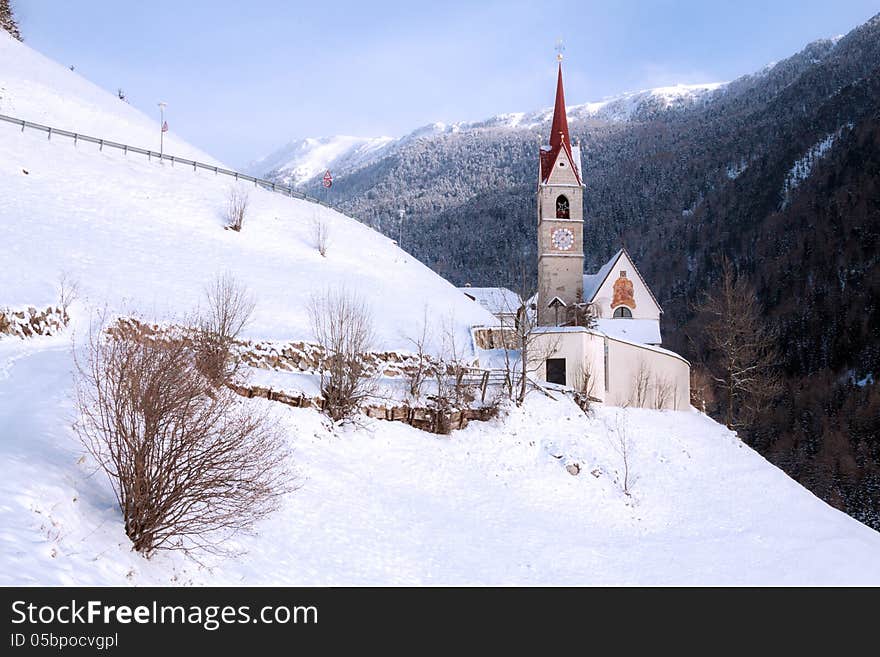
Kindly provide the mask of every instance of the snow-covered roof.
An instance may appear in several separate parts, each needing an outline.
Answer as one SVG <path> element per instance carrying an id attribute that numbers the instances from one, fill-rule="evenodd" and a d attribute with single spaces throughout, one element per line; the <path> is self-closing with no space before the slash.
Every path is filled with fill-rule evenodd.
<path id="1" fill-rule="evenodd" d="M 583 277 L 583 286 L 584 284 L 583 296 L 586 301 L 592 301 L 602 284 L 604 282 L 615 263 L 623 252 L 622 248 L 610 259 L 594 274 L 585 274 Z"/>
<path id="2" fill-rule="evenodd" d="M 644 344 L 659 345 L 662 341 L 660 332 L 659 321 L 654 319 L 624 319 L 620 318 L 604 319 L 596 319 L 598 330 L 610 336 L 630 341 Z"/>
<path id="3" fill-rule="evenodd" d="M 506 288 L 500 287 L 460 287 L 459 289 L 494 315 L 505 314 L 515 314 L 521 306 L 522 302 L 518 294 Z"/>
<path id="4" fill-rule="evenodd" d="M 594 274 L 585 274 L 583 277 L 583 298 L 588 302 L 592 302 L 600 288 L 612 270 L 619 258 L 625 254 L 631 263 L 641 281 L 659 310 L 662 314 L 662 308 L 642 275 L 636 266 L 634 261 L 625 248 L 621 248 Z"/>

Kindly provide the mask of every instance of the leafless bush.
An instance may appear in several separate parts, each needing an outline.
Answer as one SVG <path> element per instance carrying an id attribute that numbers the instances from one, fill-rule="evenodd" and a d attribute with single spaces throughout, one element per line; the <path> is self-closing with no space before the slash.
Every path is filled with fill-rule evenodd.
<path id="1" fill-rule="evenodd" d="M 660 410 L 667 408 L 674 410 L 677 408 L 677 400 L 675 386 L 674 382 L 666 378 L 660 377 L 655 377 L 652 383 L 653 399 L 653 408 Z"/>
<path id="2" fill-rule="evenodd" d="M 360 297 L 344 289 L 328 289 L 323 293 L 313 296 L 308 307 L 308 313 L 314 337 L 325 348 L 326 356 L 321 371 L 321 390 L 326 412 L 336 421 L 350 419 L 356 414 L 361 404 L 374 394 L 376 386 L 376 375 L 366 363 L 364 357 L 370 350 L 375 339 L 372 314 L 368 306 Z"/>
<path id="3" fill-rule="evenodd" d="M 226 203 L 225 216 L 226 227 L 236 231 L 240 231 L 242 227 L 249 203 L 249 196 L 247 191 L 238 187 L 234 186 L 229 189 Z"/>
<path id="4" fill-rule="evenodd" d="M 618 412 L 615 417 L 613 429 L 609 429 L 609 439 L 613 448 L 620 457 L 622 468 L 622 477 L 621 486 L 624 493 L 628 496 L 630 495 L 631 477 L 630 467 L 631 465 L 631 439 L 629 435 L 626 417 L 623 412 Z"/>
<path id="5" fill-rule="evenodd" d="M 432 368 L 434 382 L 433 393 L 430 397 L 431 405 L 439 414 L 441 420 L 438 424 L 441 433 L 448 433 L 449 427 L 444 426 L 442 420 L 449 412 L 469 407 L 476 397 L 476 387 L 472 373 L 472 369 L 466 358 L 466 351 L 457 339 L 454 318 L 450 316 L 445 323 L 443 341 L 443 353 L 436 368 Z"/>
<path id="6" fill-rule="evenodd" d="M 637 370 L 633 377 L 631 390 L 627 405 L 633 407 L 643 408 L 647 407 L 650 399 L 650 393 L 652 377 L 652 372 L 644 359 L 640 359 Z"/>
<path id="7" fill-rule="evenodd" d="M 327 251 L 329 244 L 329 225 L 325 219 L 316 213 L 312 219 L 311 228 L 311 234 L 314 247 L 317 249 L 321 256 L 326 257 Z"/>
<path id="8" fill-rule="evenodd" d="M 227 272 L 216 277 L 206 288 L 207 308 L 196 320 L 195 344 L 196 348 L 196 363 L 203 375 L 216 385 L 231 382 L 237 373 L 239 362 L 233 353 L 233 346 L 241 332 L 251 319 L 255 306 L 255 302 L 252 296 L 244 286 L 237 281 L 231 273 Z"/>
<path id="9" fill-rule="evenodd" d="M 59 303 L 61 307 L 63 318 L 65 322 L 69 321 L 69 317 L 68 308 L 79 298 L 79 282 L 66 272 L 62 272 L 59 277 Z"/>
<path id="10" fill-rule="evenodd" d="M 426 305 L 423 309 L 423 315 L 420 328 L 418 334 L 414 337 L 408 337 L 406 338 L 413 346 L 417 360 L 415 368 L 407 373 L 408 390 L 410 397 L 414 400 L 418 400 L 421 395 L 422 389 L 426 380 L 429 376 L 430 368 L 426 349 L 430 334 L 428 315 L 428 309 Z"/>
<path id="11" fill-rule="evenodd" d="M 575 391 L 575 401 L 581 408 L 585 412 L 589 411 L 590 405 L 593 398 L 593 394 L 595 387 L 595 381 L 590 362 L 585 360 L 577 369 L 572 386 Z"/>
<path id="12" fill-rule="evenodd" d="M 190 344 L 184 339 L 151 340 L 123 334 L 109 336 L 100 330 L 92 330 L 84 361 L 77 360 L 77 404 L 80 417 L 75 427 L 82 442 L 109 478 L 124 518 L 126 533 L 137 551 L 148 557 L 161 549 L 202 550 L 224 553 L 223 542 L 235 533 L 251 530 L 255 522 L 278 508 L 282 496 L 294 488 L 286 465 L 288 453 L 282 436 L 266 416 L 257 412 L 227 387 L 214 388 L 197 368 Z"/>

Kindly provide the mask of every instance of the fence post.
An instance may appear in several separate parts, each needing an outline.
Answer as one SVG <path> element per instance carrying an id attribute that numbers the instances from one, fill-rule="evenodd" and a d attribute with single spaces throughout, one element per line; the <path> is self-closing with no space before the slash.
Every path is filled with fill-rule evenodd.
<path id="1" fill-rule="evenodd" d="M 75 147 L 77 146 L 77 142 L 78 136 L 75 132 L 74 137 L 74 145 Z"/>
<path id="2" fill-rule="evenodd" d="M 124 146 L 124 155 L 128 155 L 127 154 L 128 147 L 127 144 L 125 145 Z"/>
<path id="3" fill-rule="evenodd" d="M 102 139 L 100 140 L 99 141 L 99 151 L 103 151 L 104 140 Z"/>
<path id="4" fill-rule="evenodd" d="M 48 140 L 51 140 L 52 130 L 51 126 L 50 128 L 49 126 L 48 133 Z"/>
<path id="5" fill-rule="evenodd" d="M 485 370 L 483 376 L 481 387 L 481 403 L 485 401 L 485 397 L 488 383 L 489 375 L 489 370 Z"/>

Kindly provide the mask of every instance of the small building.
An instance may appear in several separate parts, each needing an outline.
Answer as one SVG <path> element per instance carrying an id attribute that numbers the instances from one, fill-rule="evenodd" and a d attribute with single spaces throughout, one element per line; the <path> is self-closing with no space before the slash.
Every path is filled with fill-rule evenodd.
<path id="1" fill-rule="evenodd" d="M 496 317 L 502 327 L 515 327 L 517 314 L 522 306 L 522 302 L 518 294 L 506 288 L 500 287 L 473 287 L 469 286 L 458 288 L 469 298 L 478 303 Z"/>

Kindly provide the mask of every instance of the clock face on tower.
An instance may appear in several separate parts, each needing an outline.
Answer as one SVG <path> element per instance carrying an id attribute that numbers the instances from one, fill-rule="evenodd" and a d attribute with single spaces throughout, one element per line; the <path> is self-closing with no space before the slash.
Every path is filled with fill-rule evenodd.
<path id="1" fill-rule="evenodd" d="M 566 228 L 560 228 L 553 231 L 551 238 L 553 246 L 557 249 L 566 251 L 571 249 L 574 243 L 574 235 L 572 231 Z"/>

